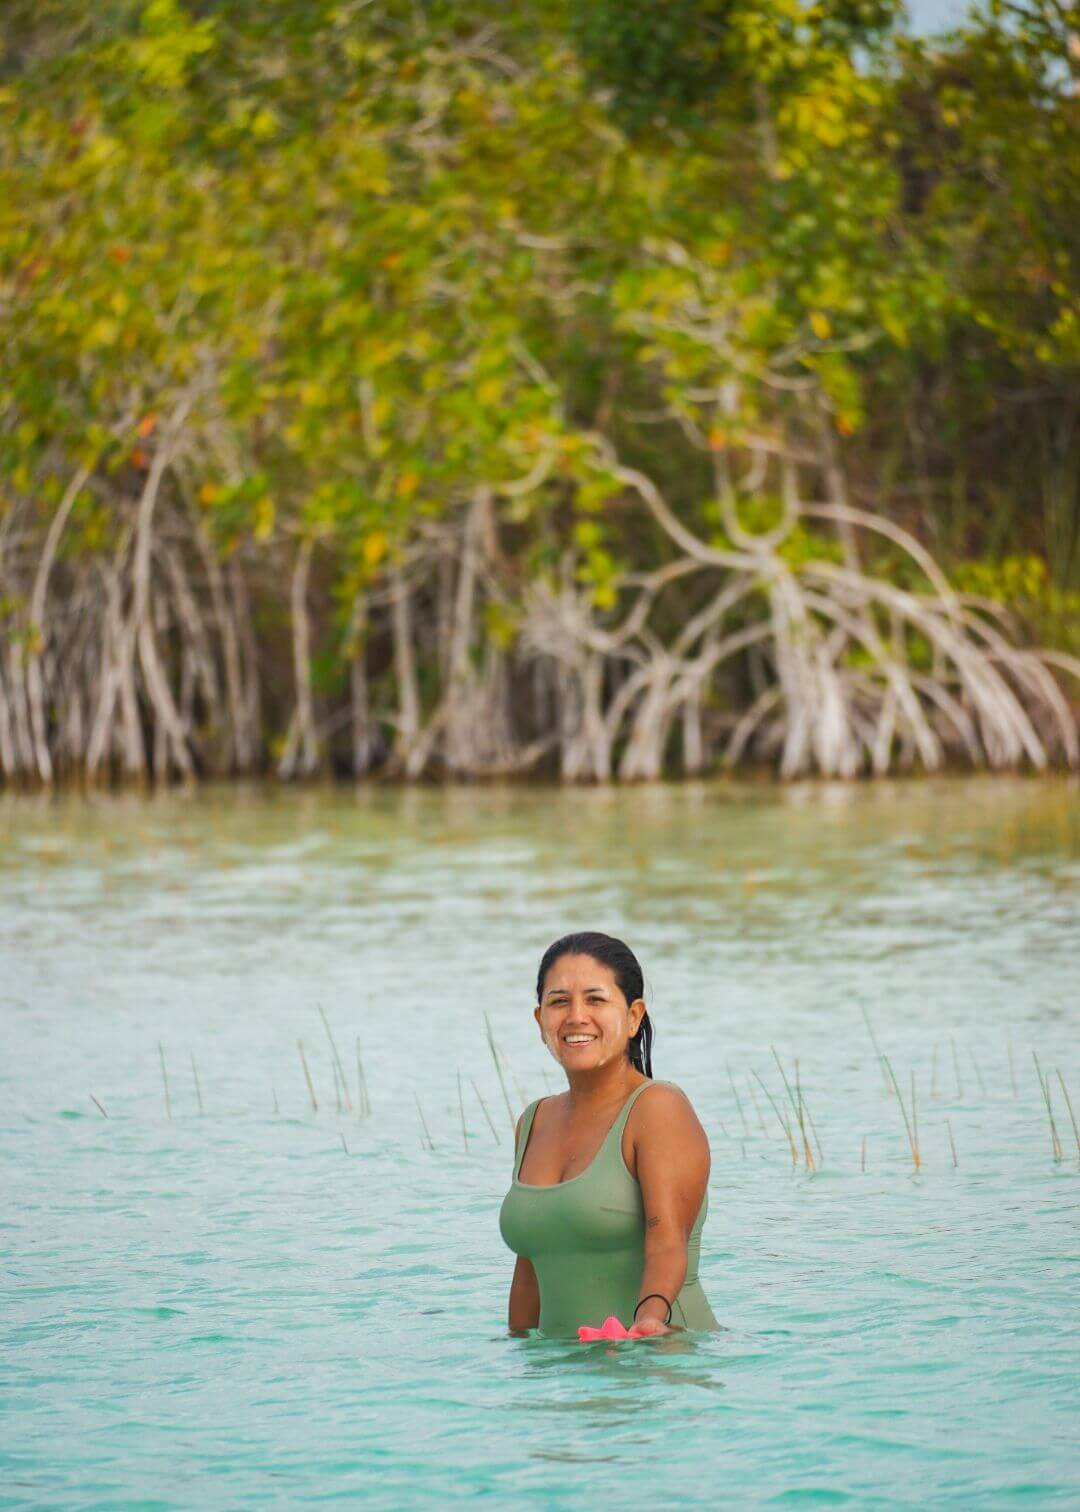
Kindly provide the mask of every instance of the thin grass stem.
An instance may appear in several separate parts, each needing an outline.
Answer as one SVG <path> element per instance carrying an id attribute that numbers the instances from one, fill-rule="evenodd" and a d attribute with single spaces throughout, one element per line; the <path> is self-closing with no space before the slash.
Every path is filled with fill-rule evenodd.
<path id="1" fill-rule="evenodd" d="M 163 1047 L 159 1040 L 158 1045 L 160 1062 L 164 1088 L 164 1093 L 167 1116 L 171 1121 L 171 1101 L 168 1077 Z"/>
<path id="2" fill-rule="evenodd" d="M 793 1165 L 797 1164 L 797 1154 L 789 1125 L 783 1117 L 777 1104 L 756 1071 L 752 1071 L 752 1074 L 757 1081 L 774 1111 L 788 1141 L 789 1146 L 793 1161 Z"/>
<path id="3" fill-rule="evenodd" d="M 483 1111 L 496 1143 L 501 1144 L 495 1125 L 491 1117 L 481 1093 L 474 1079 L 470 1078 L 470 1083 Z"/>
<path id="4" fill-rule="evenodd" d="M 911 1126 L 899 1087 L 888 1057 L 884 1055 L 883 1060 L 893 1085 L 903 1119 L 908 1139 L 914 1166 L 917 1171 L 920 1167 L 920 1159 L 917 1145 L 914 1139 Z"/>
<path id="5" fill-rule="evenodd" d="M 196 1062 L 193 1053 L 191 1055 L 191 1064 L 196 1094 L 199 1115 L 203 1116 L 204 1112 L 204 1108 Z"/>
<path id="6" fill-rule="evenodd" d="M 1053 1156 L 1056 1163 L 1061 1161 L 1063 1153 L 1053 1114 L 1049 1086 L 1042 1073 L 1037 1054 L 1033 1049 L 1032 1053 L 1047 1112 L 1051 1136 Z"/>
<path id="7" fill-rule="evenodd" d="M 302 1040 L 298 1039 L 298 1048 L 309 1093 L 314 1114 L 318 1112 L 318 1104 Z"/>
<path id="8" fill-rule="evenodd" d="M 358 1116 L 369 1116 L 371 1112 L 371 1107 L 366 1078 L 361 1055 L 361 1046 L 359 1036 L 356 1036 L 357 1091 Z"/>
<path id="9" fill-rule="evenodd" d="M 985 1095 L 986 1089 L 980 1069 L 973 1050 L 969 1045 L 968 1050 L 969 1055 L 981 1093 Z"/>
<path id="10" fill-rule="evenodd" d="M 946 1126 L 948 1134 L 952 1156 L 954 1170 L 958 1165 L 957 1153 L 950 1120 L 946 1118 Z"/>
<path id="11" fill-rule="evenodd" d="M 415 1098 L 420 1118 L 428 1144 L 429 1149 L 434 1150 L 434 1145 L 429 1132 L 418 1095 L 414 1091 L 414 1098 Z"/>
<path id="12" fill-rule="evenodd" d="M 340 1080 L 341 1091 L 344 1097 L 347 1111 L 352 1111 L 352 1107 L 343 1066 L 333 1037 L 327 1016 L 321 1004 L 317 1006 L 327 1035 L 336 1069 Z M 341 1112 L 340 1105 L 338 1111 Z"/>
<path id="13" fill-rule="evenodd" d="M 891 1095 L 891 1089 L 882 1064 L 882 1055 L 869 1016 L 865 1007 L 861 1007 L 861 1012 L 871 1040 L 872 1045 L 881 1067 L 887 1095 Z"/>
<path id="14" fill-rule="evenodd" d="M 508 1095 L 496 1045 L 487 1012 L 485 1009 L 484 1016 L 489 1047 L 495 1066 L 512 1130 L 515 1126 L 516 1122 Z"/>
<path id="15" fill-rule="evenodd" d="M 727 1067 L 727 1073 L 742 1125 L 744 1136 L 749 1137 L 749 1130 L 742 1104 L 730 1066 Z"/>
<path id="16" fill-rule="evenodd" d="M 1080 1130 L 1077 1125 L 1070 1098 L 1060 1069 L 1056 1069 L 1056 1074 L 1058 1078 L 1069 1115 L 1078 1151 L 1078 1159 L 1080 1159 Z"/>
<path id="17" fill-rule="evenodd" d="M 747 1084 L 762 1134 L 766 1134 L 766 1129 L 752 1080 L 749 1077 Z"/>
<path id="18" fill-rule="evenodd" d="M 463 1099 L 462 1082 L 460 1070 L 457 1073 L 457 1084 L 463 1141 L 465 1152 L 468 1153 L 468 1140 Z"/>
<path id="19" fill-rule="evenodd" d="M 797 1115 L 803 1146 L 804 1158 L 808 1171 L 813 1171 L 815 1168 L 813 1156 L 806 1131 L 805 1118 L 802 1100 L 798 1057 L 795 1061 L 796 1090 L 797 1100 Z"/>
<path id="20" fill-rule="evenodd" d="M 957 1091 L 958 1100 L 963 1100 L 963 1091 L 960 1071 L 958 1054 L 955 1039 L 950 1035 L 950 1043 L 952 1054 Z"/>
<path id="21" fill-rule="evenodd" d="M 108 1119 L 109 1116 L 103 1106 L 94 1095 L 95 1094 L 89 1093 L 91 1100 L 98 1109 L 102 1116 Z"/>

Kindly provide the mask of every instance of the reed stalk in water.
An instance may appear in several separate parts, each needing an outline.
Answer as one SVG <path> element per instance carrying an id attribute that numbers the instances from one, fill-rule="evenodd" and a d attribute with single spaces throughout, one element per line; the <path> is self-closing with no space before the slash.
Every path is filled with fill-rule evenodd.
<path id="1" fill-rule="evenodd" d="M 914 1168 L 919 1171 L 921 1163 L 919 1150 L 898 1084 L 890 1062 L 887 1056 L 883 1056 L 883 1062 L 892 1083 L 898 1102 L 903 1119 L 909 1142 Z"/>
<path id="2" fill-rule="evenodd" d="M 744 1137 L 749 1137 L 749 1128 L 745 1116 L 741 1100 L 738 1093 L 730 1066 L 727 1066 L 727 1072 L 732 1091 L 743 1128 Z"/>
<path id="3" fill-rule="evenodd" d="M 362 1061 L 360 1040 L 357 1036 L 356 1043 L 358 1109 L 358 1116 L 369 1116 L 371 1112 L 371 1107 L 365 1074 Z"/>
<path id="4" fill-rule="evenodd" d="M 164 1088 L 164 1093 L 167 1116 L 171 1121 L 171 1102 L 168 1078 L 164 1053 L 162 1044 L 159 1040 L 158 1045 L 160 1062 Z"/>
<path id="5" fill-rule="evenodd" d="M 434 1150 L 434 1145 L 430 1135 L 419 1099 L 418 1095 L 414 1091 L 414 1098 L 415 1098 L 422 1125 L 426 1136 L 429 1149 Z"/>
<path id="6" fill-rule="evenodd" d="M 747 1085 L 762 1134 L 766 1135 L 767 1132 L 761 1111 L 753 1085 L 752 1079 L 748 1078 Z"/>
<path id="7" fill-rule="evenodd" d="M 343 1150 L 346 1155 L 349 1155 L 349 1150 L 343 1132 L 339 1131 Z"/>
<path id="8" fill-rule="evenodd" d="M 485 1010 L 484 1015 L 488 1045 L 494 1062 L 512 1130 L 515 1126 L 516 1122 L 512 1109 L 499 1059 L 499 1055 L 491 1027 L 487 1011 Z"/>
<path id="9" fill-rule="evenodd" d="M 958 1100 L 963 1100 L 963 1094 L 958 1055 L 955 1039 L 950 1035 L 950 1043 L 957 1089 L 957 1096 Z"/>
<path id="10" fill-rule="evenodd" d="M 339 1074 L 336 1064 L 332 1059 L 332 1075 L 335 1097 L 336 1112 L 340 1115 L 343 1110 L 343 1106 L 340 1088 Z"/>
<path id="11" fill-rule="evenodd" d="M 279 1116 L 280 1112 L 278 1098 L 276 1091 L 276 1087 L 272 1083 L 273 1107 L 274 1115 Z"/>
<path id="12" fill-rule="evenodd" d="M 1058 1164 L 1064 1157 L 1053 1114 L 1048 1082 L 1044 1077 L 1038 1059 L 1037 1054 L 1033 1049 L 1032 1053 L 1047 1112 L 1052 1144 L 1053 1159 Z"/>
<path id="13" fill-rule="evenodd" d="M 973 1050 L 969 1045 L 968 1050 L 969 1055 L 981 1093 L 985 1095 L 985 1086 L 981 1072 Z"/>
<path id="14" fill-rule="evenodd" d="M 474 1079 L 470 1078 L 470 1083 L 483 1111 L 496 1143 L 501 1144 L 495 1125 L 491 1117 L 481 1093 Z"/>
<path id="15" fill-rule="evenodd" d="M 796 1102 L 792 1090 L 785 1072 L 774 1046 L 770 1044 L 769 1048 L 781 1076 L 789 1102 L 793 1110 L 797 1113 Z"/>
<path id="16" fill-rule="evenodd" d="M 198 1106 L 199 1115 L 203 1117 L 204 1109 L 202 1095 L 195 1059 L 193 1053 L 191 1055 L 191 1064 Z"/>
<path id="17" fill-rule="evenodd" d="M 868 1014 L 866 1009 L 862 1006 L 861 1011 L 872 1045 L 881 1067 L 887 1096 L 892 1096 L 891 1089 L 882 1064 L 882 1054 Z"/>
<path id="18" fill-rule="evenodd" d="M 823 1153 L 821 1143 L 812 1114 L 803 1092 L 801 1095 L 804 1112 L 810 1124 L 811 1129 L 818 1152 L 818 1161 L 819 1165 L 823 1165 Z"/>
<path id="19" fill-rule="evenodd" d="M 321 1004 L 318 1004 L 318 1011 L 322 1020 L 330 1045 L 333 1058 L 340 1080 L 341 1090 L 345 1100 L 346 1110 L 352 1112 L 352 1106 L 348 1090 L 347 1083 L 343 1067 L 326 1014 Z"/>
<path id="20" fill-rule="evenodd" d="M 792 1158 L 793 1166 L 797 1165 L 797 1153 L 789 1123 L 781 1114 L 779 1107 L 766 1086 L 756 1071 L 751 1072 L 763 1091 L 779 1122 L 787 1140 Z"/>
<path id="21" fill-rule="evenodd" d="M 865 1172 L 866 1166 L 866 1137 L 865 1133 L 862 1137 L 861 1150 L 861 1168 L 862 1172 Z"/>
<path id="22" fill-rule="evenodd" d="M 108 1114 L 102 1105 L 95 1096 L 91 1092 L 90 1096 L 91 1100 L 98 1109 L 102 1116 L 108 1119 Z"/>
<path id="23" fill-rule="evenodd" d="M 914 1068 L 912 1068 L 910 1076 L 910 1086 L 911 1104 L 912 1124 L 914 1140 L 916 1150 L 919 1150 L 916 1092 L 916 1084 Z"/>
<path id="24" fill-rule="evenodd" d="M 318 1109 L 318 1105 L 312 1080 L 302 1040 L 298 1039 L 298 1048 L 309 1093 L 312 1105 L 313 1112 L 317 1113 Z"/>
<path id="25" fill-rule="evenodd" d="M 951 1127 L 951 1123 L 948 1117 L 945 1121 L 951 1149 L 953 1166 L 956 1168 L 958 1163 L 956 1148 Z"/>
<path id="26" fill-rule="evenodd" d="M 802 1139 L 805 1163 L 808 1170 L 812 1172 L 815 1168 L 813 1156 L 807 1135 L 799 1072 L 799 1062 L 797 1057 L 795 1063 L 796 1092 L 797 1102 L 797 1115 Z"/>
<path id="27" fill-rule="evenodd" d="M 1069 1115 L 1077 1146 L 1078 1158 L 1080 1160 L 1080 1133 L 1066 1086 L 1060 1070 L 1057 1068 L 1056 1072 Z"/>
<path id="28" fill-rule="evenodd" d="M 457 1086 L 464 1148 L 466 1153 L 468 1152 L 468 1140 L 463 1099 L 461 1072 L 457 1071 Z"/>

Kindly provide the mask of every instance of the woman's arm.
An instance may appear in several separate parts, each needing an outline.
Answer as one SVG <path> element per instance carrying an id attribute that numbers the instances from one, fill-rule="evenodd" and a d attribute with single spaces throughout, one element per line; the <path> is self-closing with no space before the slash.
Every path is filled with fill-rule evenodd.
<path id="1" fill-rule="evenodd" d="M 540 1306 L 539 1288 L 532 1262 L 526 1256 L 518 1256 L 510 1289 L 508 1312 L 508 1329 L 513 1334 L 521 1334 L 538 1326 Z"/>
<path id="2" fill-rule="evenodd" d="M 540 1305 L 538 1282 L 531 1262 L 526 1256 L 518 1256 L 510 1288 L 508 1311 L 508 1327 L 511 1333 L 518 1335 L 538 1326 Z M 518 1119 L 515 1129 L 515 1158 L 523 1117 L 524 1113 Z"/>
<path id="3" fill-rule="evenodd" d="M 705 1194 L 710 1168 L 710 1155 L 707 1137 L 687 1097 L 678 1087 L 660 1086 L 639 1099 L 640 1115 L 634 1143 L 637 1177 L 642 1193 L 645 1216 L 644 1265 L 638 1298 L 654 1292 L 673 1301 L 686 1279 L 688 1238 Z M 635 1321 L 655 1320 L 664 1323 L 668 1307 L 655 1295 L 639 1307 Z"/>

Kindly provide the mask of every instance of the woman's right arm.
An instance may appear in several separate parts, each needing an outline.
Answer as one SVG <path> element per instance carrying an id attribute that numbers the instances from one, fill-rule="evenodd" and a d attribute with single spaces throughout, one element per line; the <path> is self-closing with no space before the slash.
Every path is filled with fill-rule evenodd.
<path id="1" fill-rule="evenodd" d="M 516 1335 L 524 1335 L 528 1330 L 538 1327 L 540 1303 L 538 1282 L 531 1262 L 526 1256 L 518 1256 L 516 1263 L 509 1295 L 508 1320 L 509 1331 Z"/>
<path id="2" fill-rule="evenodd" d="M 529 1329 L 538 1327 L 540 1304 L 538 1282 L 531 1262 L 526 1256 L 518 1256 L 510 1288 L 508 1311 L 508 1328 L 512 1335 L 525 1335 Z M 519 1118 L 515 1131 L 515 1152 L 520 1132 L 523 1115 Z"/>

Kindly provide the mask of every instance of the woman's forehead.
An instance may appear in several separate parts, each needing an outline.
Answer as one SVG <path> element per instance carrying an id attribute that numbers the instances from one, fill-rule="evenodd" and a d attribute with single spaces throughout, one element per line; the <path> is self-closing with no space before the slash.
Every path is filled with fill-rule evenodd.
<path id="1" fill-rule="evenodd" d="M 587 955 L 567 955 L 556 960 L 549 969 L 545 979 L 544 988 L 545 994 L 578 986 L 587 990 L 592 987 L 608 992 L 615 979 L 613 970 Z"/>

